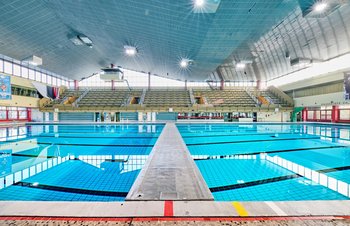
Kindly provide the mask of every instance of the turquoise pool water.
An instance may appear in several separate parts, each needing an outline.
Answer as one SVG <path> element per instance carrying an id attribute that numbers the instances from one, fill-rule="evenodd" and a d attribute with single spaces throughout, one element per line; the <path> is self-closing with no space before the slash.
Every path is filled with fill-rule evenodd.
<path id="1" fill-rule="evenodd" d="M 337 125 L 305 124 L 199 124 L 185 125 L 179 124 L 178 128 L 187 146 L 215 199 L 222 201 L 275 201 L 298 200 L 344 200 L 349 199 L 350 193 L 350 127 Z"/>
<path id="2" fill-rule="evenodd" d="M 16 127 L 0 127 L 0 200 L 33 200 L 56 201 L 123 201 L 146 160 L 164 125 L 138 125 L 36 125 Z"/>

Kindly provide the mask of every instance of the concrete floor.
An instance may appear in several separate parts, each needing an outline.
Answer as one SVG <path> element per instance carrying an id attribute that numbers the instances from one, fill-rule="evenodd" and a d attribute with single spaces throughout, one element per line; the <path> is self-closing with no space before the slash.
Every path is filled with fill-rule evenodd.
<path id="1" fill-rule="evenodd" d="M 170 225 L 185 226 L 183 225 L 190 226 L 202 225 L 209 226 L 218 226 L 241 225 L 245 225 L 258 226 L 262 225 L 271 226 L 286 226 L 284 225 L 299 226 L 301 225 L 306 226 L 325 226 L 334 225 L 341 226 L 350 225 L 350 220 L 342 219 L 335 219 L 331 220 L 275 220 L 269 221 L 271 220 L 263 221 L 265 220 L 249 221 L 127 221 L 123 222 L 115 221 L 107 221 L 103 220 L 99 221 L 77 221 L 73 220 L 69 221 L 63 220 L 9 220 L 0 221 L 1 226 L 5 225 L 14 226 L 54 226 L 61 225 L 66 226 L 77 225 L 81 226 L 94 225 L 107 225 L 130 226 L 146 226 L 151 225 L 166 226 Z"/>

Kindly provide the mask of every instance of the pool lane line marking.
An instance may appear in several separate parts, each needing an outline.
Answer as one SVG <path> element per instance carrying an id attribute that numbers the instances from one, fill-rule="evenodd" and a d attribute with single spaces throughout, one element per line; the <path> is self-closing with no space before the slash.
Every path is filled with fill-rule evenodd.
<path id="1" fill-rule="evenodd" d="M 229 185 L 214 187 L 208 189 L 212 192 L 219 192 L 223 191 L 232 190 L 249 187 L 254 186 L 271 183 L 278 182 L 286 180 L 294 179 L 298 178 L 303 177 L 302 175 L 298 174 L 289 174 L 291 175 L 287 175 L 278 177 L 270 178 L 259 180 L 244 183 L 236 184 Z"/>
<path id="2" fill-rule="evenodd" d="M 232 204 L 232 205 L 235 209 L 239 216 L 244 217 L 250 216 L 249 215 L 247 211 L 244 207 L 240 202 L 235 201 L 235 202 L 230 203 Z"/>
<path id="3" fill-rule="evenodd" d="M 286 180 L 294 179 L 303 177 L 302 175 L 295 173 L 296 174 L 291 174 L 289 175 L 271 178 L 264 179 L 238 184 L 236 184 L 221 186 L 209 188 L 210 192 L 219 192 L 223 191 L 232 190 L 243 188 L 260 185 L 265 184 L 278 182 Z M 316 170 L 315 171 L 319 173 L 326 173 L 338 171 L 350 170 L 350 166 L 341 166 L 343 167 L 330 168 L 326 169 Z"/>
<path id="4" fill-rule="evenodd" d="M 11 155 L 12 156 L 21 157 L 38 158 L 43 158 L 47 159 L 50 158 L 67 157 L 65 156 L 51 156 L 35 155 L 26 154 L 10 153 L 0 153 L 0 155 L 5 154 Z M 108 162 L 121 162 L 125 163 L 129 161 L 128 160 L 120 159 L 106 159 L 103 161 Z M 80 159 L 76 157 L 77 158 L 71 159 L 67 159 L 70 160 L 75 160 L 82 161 L 82 159 Z"/>
<path id="5" fill-rule="evenodd" d="M 265 201 L 264 203 L 270 207 L 278 216 L 288 216 L 284 211 L 277 206 L 274 202 L 270 201 Z"/>
<path id="6" fill-rule="evenodd" d="M 173 201 L 169 200 L 167 201 L 165 201 L 164 204 L 164 216 L 167 217 L 172 217 L 174 216 L 173 205 Z"/>
<path id="7" fill-rule="evenodd" d="M 217 142 L 203 143 L 198 143 L 186 144 L 187 146 L 191 146 L 208 145 L 225 144 L 242 143 L 259 142 L 263 142 L 280 141 L 298 140 L 307 140 L 316 139 L 320 139 L 320 137 L 306 137 L 302 138 L 287 138 L 277 139 L 253 140 L 234 141 Z"/>
<path id="8" fill-rule="evenodd" d="M 14 153 L 10 154 L 10 155 L 18 157 L 23 157 L 38 158 L 46 158 L 44 159 L 49 158 L 57 158 L 61 156 L 47 156 L 39 155 L 27 154 L 23 154 Z"/>
<path id="9" fill-rule="evenodd" d="M 227 137 L 234 136 L 232 137 L 241 136 L 261 136 L 266 135 L 266 136 L 270 135 L 281 134 L 299 134 L 297 133 L 264 133 L 252 134 L 246 133 L 248 134 L 241 133 L 239 134 L 228 134 L 216 135 L 212 135 L 196 136 L 182 136 L 182 138 L 194 138 L 211 137 Z"/>
<path id="10" fill-rule="evenodd" d="M 120 144 L 80 144 L 62 143 L 58 143 L 40 142 L 33 142 L 29 141 L 31 142 L 20 142 L 23 143 L 34 143 L 40 145 L 38 144 L 53 145 L 71 146 L 97 146 L 120 147 L 152 147 L 155 145 L 138 145 Z M 14 141 L 13 143 L 15 143 Z"/>
<path id="11" fill-rule="evenodd" d="M 194 158 L 194 161 L 208 160 L 217 159 L 224 159 L 233 156 L 239 156 L 246 155 L 246 156 L 263 154 L 276 153 L 290 152 L 303 151 L 311 150 L 324 149 L 331 149 L 342 148 L 346 148 L 349 146 L 338 145 L 334 146 L 317 147 L 307 148 L 302 148 L 294 149 L 280 150 L 268 151 L 258 152 L 246 153 L 242 153 L 227 155 L 210 155 L 212 156 L 216 156 L 220 158 L 214 158 L 210 157 L 201 159 L 199 158 Z"/>
<path id="12" fill-rule="evenodd" d="M 57 136 L 53 135 L 52 136 L 44 135 L 39 135 L 34 138 L 85 138 L 89 139 L 92 138 L 94 139 L 99 138 L 104 139 L 102 138 L 109 139 L 130 139 L 128 138 L 135 139 L 150 139 L 154 138 L 155 139 L 159 137 L 112 137 L 110 136 L 106 137 L 102 137 L 90 136 L 92 137 L 86 136 L 70 136 L 60 135 L 58 134 Z"/>
<path id="13" fill-rule="evenodd" d="M 349 170 L 350 168 L 350 166 L 343 166 L 341 167 L 329 168 L 327 169 L 315 170 L 316 172 L 321 173 L 327 173 L 339 171 Z"/>
<path id="14" fill-rule="evenodd" d="M 117 197 L 126 197 L 128 193 L 128 192 L 107 191 L 94 190 L 75 188 L 70 188 L 66 187 L 56 186 L 41 184 L 36 184 L 28 182 L 17 182 L 12 185 L 13 186 L 19 186 L 33 188 L 47 190 L 59 192 L 64 192 L 81 194 L 92 195 L 100 196 Z"/>

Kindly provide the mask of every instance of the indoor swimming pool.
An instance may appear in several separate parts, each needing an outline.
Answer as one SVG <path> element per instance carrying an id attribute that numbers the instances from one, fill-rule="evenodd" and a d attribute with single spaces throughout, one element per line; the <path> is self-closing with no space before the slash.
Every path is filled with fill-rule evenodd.
<path id="1" fill-rule="evenodd" d="M 150 124 L 136 125 L 130 124 L 128 125 L 35 125 L 0 128 L 0 200 L 68 201 L 123 201 L 144 164 L 164 125 L 160 124 Z"/>
<path id="2" fill-rule="evenodd" d="M 303 200 L 348 200 L 350 196 L 350 127 L 341 125 L 309 124 L 181 124 L 176 125 L 194 161 L 216 201 L 280 201 Z M 0 200 L 41 201 L 124 201 L 164 127 L 164 124 L 77 125 L 65 125 L 31 125 L 0 128 Z"/>
<path id="3" fill-rule="evenodd" d="M 338 125 L 306 124 L 193 124 L 189 125 L 177 124 L 178 128 L 195 162 L 214 197 L 218 201 L 278 201 L 301 200 L 344 200 L 349 199 L 350 167 L 350 127 Z"/>

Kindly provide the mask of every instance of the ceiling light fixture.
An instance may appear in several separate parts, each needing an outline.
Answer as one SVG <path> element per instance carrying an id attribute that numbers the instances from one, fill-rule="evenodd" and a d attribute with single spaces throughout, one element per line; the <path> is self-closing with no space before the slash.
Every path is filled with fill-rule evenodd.
<path id="1" fill-rule="evenodd" d="M 86 36 L 81 34 L 82 35 L 79 35 L 77 36 L 80 41 L 90 48 L 92 48 L 93 44 L 92 40 Z"/>
<path id="2" fill-rule="evenodd" d="M 323 18 L 329 15 L 334 12 L 341 7 L 347 4 L 348 4 L 348 0 L 307 0 L 309 1 L 302 0 L 298 0 L 300 8 L 301 8 L 303 17 L 308 18 Z"/>
<path id="3" fill-rule="evenodd" d="M 183 58 L 179 63 L 180 67 L 184 69 L 187 68 L 188 68 L 188 66 L 193 64 L 193 60 Z"/>
<path id="4" fill-rule="evenodd" d="M 216 13 L 217 10 L 221 2 L 221 0 L 192 0 L 193 13 L 207 14 L 208 13 Z"/>
<path id="5" fill-rule="evenodd" d="M 69 39 L 73 44 L 77 46 L 84 45 L 84 43 L 76 36 L 74 36 Z"/>
<path id="6" fill-rule="evenodd" d="M 194 6 L 197 7 L 203 7 L 205 4 L 205 0 L 194 0 Z"/>
<path id="7" fill-rule="evenodd" d="M 236 65 L 236 69 L 244 69 L 246 66 L 246 64 L 242 62 L 238 62 Z"/>
<path id="8" fill-rule="evenodd" d="M 138 51 L 137 52 L 137 48 L 133 46 L 125 45 L 124 48 L 126 55 L 131 56 L 132 56 L 136 55 Z"/>
<path id="9" fill-rule="evenodd" d="M 180 67 L 185 68 L 189 67 L 188 66 L 188 61 L 187 61 L 183 59 L 183 60 L 180 61 Z"/>
<path id="10" fill-rule="evenodd" d="M 315 12 L 321 13 L 325 11 L 327 9 L 328 5 L 327 3 L 323 2 L 318 2 L 314 4 L 313 9 Z"/>

